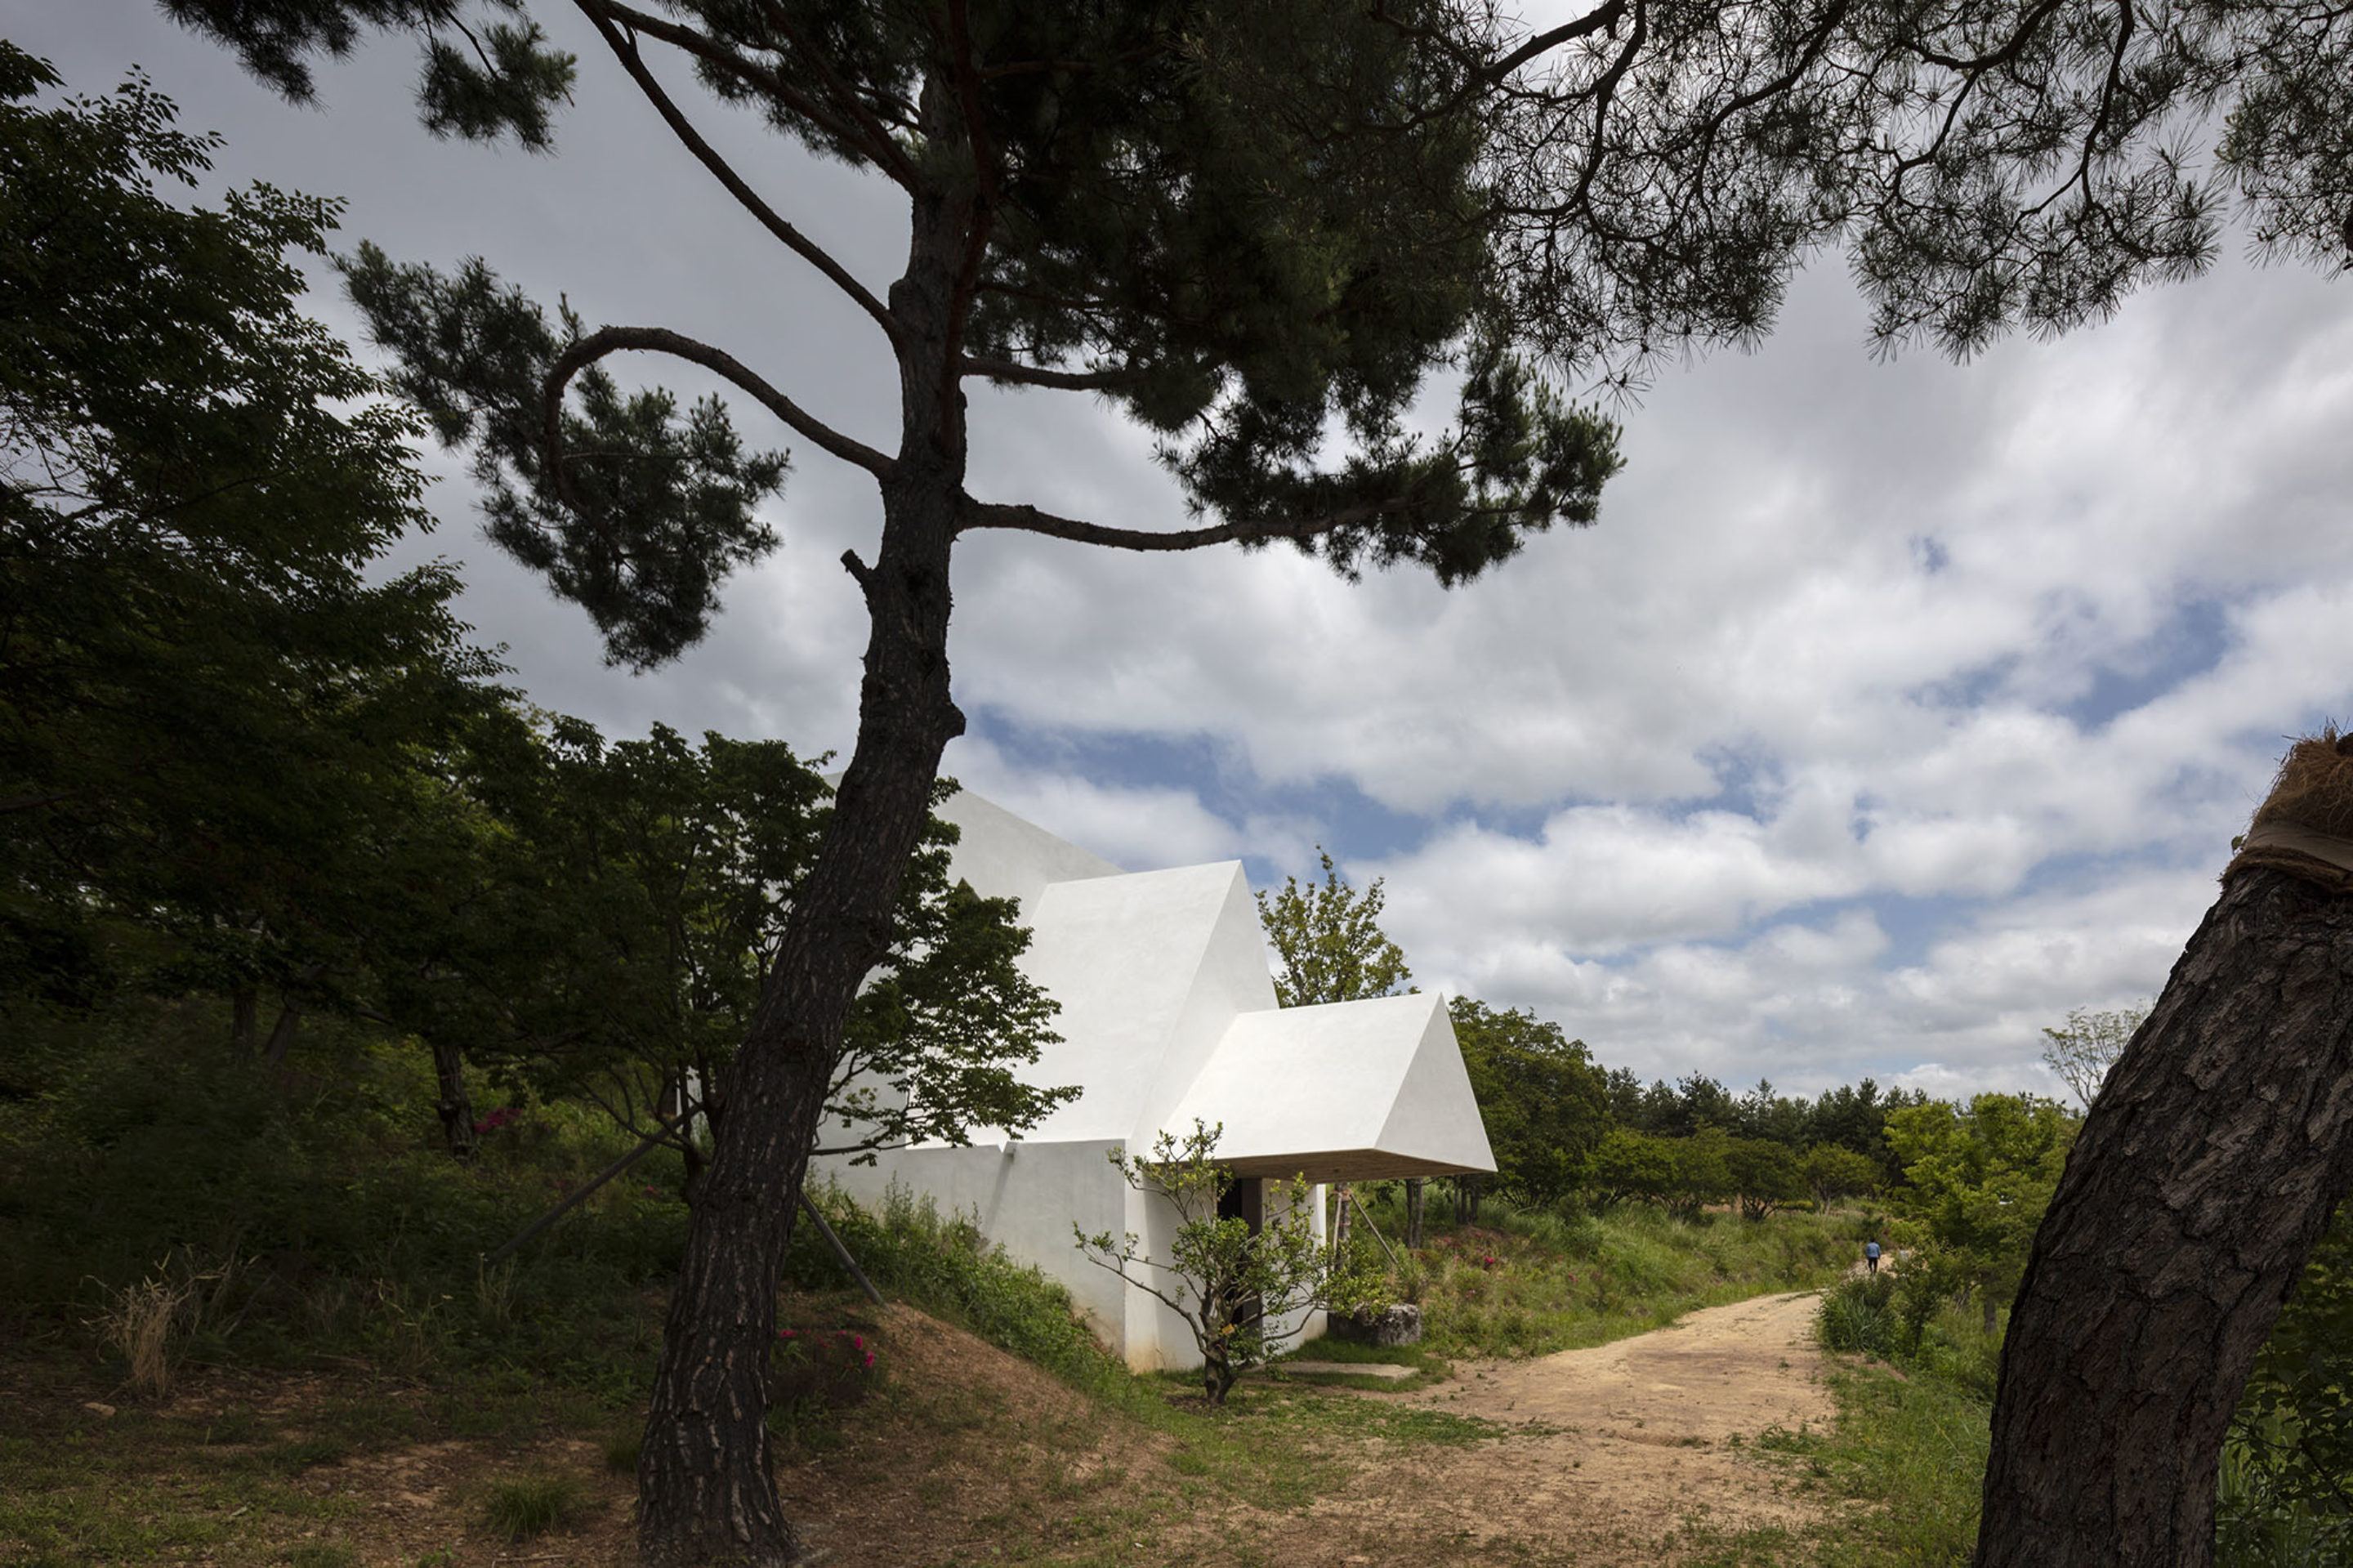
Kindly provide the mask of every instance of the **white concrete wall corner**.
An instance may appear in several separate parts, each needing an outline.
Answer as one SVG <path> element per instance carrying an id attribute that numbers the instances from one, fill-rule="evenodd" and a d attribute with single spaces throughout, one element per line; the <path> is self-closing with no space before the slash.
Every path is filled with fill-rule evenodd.
<path id="1" fill-rule="evenodd" d="M 1115 1275 L 1088 1262 L 1077 1245 L 1073 1225 L 1091 1234 L 1109 1230 L 1115 1237 L 1128 1228 L 1126 1188 L 1107 1158 L 1118 1140 L 913 1148 L 887 1152 L 873 1167 L 855 1167 L 835 1159 L 813 1163 L 813 1175 L 835 1178 L 852 1200 L 879 1213 L 893 1179 L 921 1200 L 928 1196 L 944 1216 L 971 1215 L 983 1234 L 1020 1264 L 1031 1264 L 1068 1289 L 1079 1312 L 1113 1354 L 1125 1354 L 1128 1291 Z"/>

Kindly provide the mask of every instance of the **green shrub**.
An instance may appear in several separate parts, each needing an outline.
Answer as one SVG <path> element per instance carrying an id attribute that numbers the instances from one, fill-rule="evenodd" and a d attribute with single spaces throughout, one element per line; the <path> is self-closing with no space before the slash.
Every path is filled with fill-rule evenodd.
<path id="1" fill-rule="evenodd" d="M 485 1522 L 495 1532 L 512 1541 L 521 1541 L 573 1524 L 584 1510 L 586 1499 L 581 1484 L 569 1476 L 554 1473 L 538 1473 L 502 1479 L 491 1484 L 483 1502 Z"/>
<path id="2" fill-rule="evenodd" d="M 1905 1334 L 1894 1308 L 1896 1287 L 1893 1275 L 1882 1273 L 1845 1278 L 1825 1294 L 1818 1312 L 1818 1337 L 1825 1348 L 1832 1351 L 1893 1357 L 1898 1353 Z"/>
<path id="3" fill-rule="evenodd" d="M 138 1001 L 83 1013 L 14 1002 L 0 1016 L 0 1330 L 65 1331 L 90 1338 L 103 1308 L 164 1268 L 190 1296 L 175 1318 L 177 1342 L 209 1361 L 299 1361 L 317 1354 L 364 1355 L 413 1376 L 510 1368 L 617 1400 L 639 1396 L 658 1344 L 658 1320 L 646 1295 L 671 1276 L 682 1248 L 685 1211 L 672 1197 L 678 1158 L 659 1152 L 505 1264 L 485 1268 L 480 1259 L 629 1144 L 597 1111 L 538 1104 L 484 1139 L 478 1160 L 460 1163 L 441 1147 L 431 1065 L 421 1048 L 326 1018 L 310 1021 L 282 1072 L 229 1049 L 225 1008 Z"/>
<path id="4" fill-rule="evenodd" d="M 1082 1388 L 1102 1392 L 1126 1384 L 1125 1370 L 1102 1348 L 1079 1315 L 1067 1289 L 1031 1266 L 1016 1264 L 964 1217 L 942 1217 L 931 1198 L 918 1199 L 894 1182 L 879 1213 L 863 1210 L 833 1187 L 811 1192 L 837 1232 L 878 1287 L 958 1325 Z M 840 1266 L 812 1224 L 797 1226 L 786 1261 L 786 1280 L 804 1290 L 837 1289 L 844 1281 Z"/>

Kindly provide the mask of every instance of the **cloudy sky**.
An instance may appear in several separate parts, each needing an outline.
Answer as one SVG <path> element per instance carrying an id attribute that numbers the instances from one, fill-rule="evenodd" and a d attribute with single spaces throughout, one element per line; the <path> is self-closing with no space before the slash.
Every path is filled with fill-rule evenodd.
<path id="1" fill-rule="evenodd" d="M 1132 868 L 1240 857 L 1260 886 L 1310 869 L 1321 842 L 1356 881 L 1386 878 L 1389 920 L 1420 981 L 1554 1018 L 1612 1065 L 1810 1091 L 1866 1074 L 1936 1091 L 2054 1086 L 2036 1061 L 2041 1025 L 2156 992 L 2288 736 L 2353 711 L 2353 282 L 2229 261 L 2199 283 L 2138 298 L 2115 323 L 2052 344 L 2016 340 L 1963 367 L 1918 353 L 1879 364 L 1835 257 L 1800 279 L 1770 344 L 1666 373 L 1625 417 L 1627 465 L 1593 530 L 1548 535 L 1490 579 L 1450 592 L 1402 572 L 1351 587 L 1287 553 L 1134 558 L 1022 535 L 980 535 L 959 548 L 954 661 L 970 729 L 947 768 L 987 796 Z M 565 294 L 592 323 L 660 324 L 720 342 L 852 434 L 892 447 L 896 387 L 877 334 L 714 189 L 588 37 L 576 103 L 550 157 L 433 141 L 415 122 L 413 48 L 390 38 L 322 73 L 322 108 L 287 107 L 143 0 L 12 1 L 5 33 L 93 91 L 142 65 L 195 128 L 227 135 L 218 175 L 348 198 L 344 239 L 446 265 L 477 253 L 546 302 Z M 607 669 L 584 617 L 483 545 L 458 465 L 435 454 L 440 531 L 417 547 L 466 564 L 466 614 L 537 702 L 630 733 L 654 723 L 848 747 L 863 613 L 837 556 L 876 536 L 880 510 L 867 477 L 805 447 L 776 517 L 786 547 L 733 584 L 713 637 L 649 676 Z M 976 393 L 974 493 L 1146 527 L 1184 520 L 1140 433 L 1083 397 Z M 878 289 L 904 251 L 892 191 L 816 164 L 715 111 L 710 129 L 780 206 Z M 316 313 L 356 337 L 350 308 L 322 287 Z M 756 411 L 738 420 L 757 441 L 790 446 Z"/>

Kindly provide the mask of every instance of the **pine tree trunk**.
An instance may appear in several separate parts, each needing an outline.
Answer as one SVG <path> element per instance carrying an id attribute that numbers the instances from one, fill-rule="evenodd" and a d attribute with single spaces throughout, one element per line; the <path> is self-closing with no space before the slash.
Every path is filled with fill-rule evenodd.
<path id="1" fill-rule="evenodd" d="M 255 1052 L 258 1031 L 259 988 L 244 983 L 233 988 L 230 994 L 232 1006 L 231 1042 L 233 1048 L 239 1056 L 252 1055 Z"/>
<path id="2" fill-rule="evenodd" d="M 2091 1110 L 2029 1257 L 2002 1357 L 1976 1563 L 1981 1568 L 2200 1568 L 2212 1562 L 2219 1450 L 2257 1353 L 2334 1206 L 2353 1184 L 2353 899 L 2277 868 L 2235 869 Z"/>
<path id="3" fill-rule="evenodd" d="M 649 1568 L 724 1563 L 770 1568 L 801 1560 L 803 1542 L 782 1511 L 771 1475 L 765 1386 L 784 1253 L 847 1012 L 863 979 L 887 951 L 901 878 L 929 815 L 931 789 L 945 746 L 965 726 L 949 693 L 949 553 L 964 503 L 963 405 L 947 332 L 949 300 L 970 208 L 952 199 L 917 196 L 909 270 L 891 290 L 890 307 L 907 329 L 901 344 L 903 437 L 895 471 L 882 483 L 884 529 L 873 567 L 852 566 L 871 615 L 857 739 L 818 859 L 797 893 L 765 994 L 727 1078 L 726 1105 L 691 1214 L 685 1255 L 672 1296 L 639 1464 L 639 1552 Z M 944 111 L 935 83 L 923 95 L 927 118 Z"/>
<path id="4" fill-rule="evenodd" d="M 470 1160 L 478 1150 L 478 1135 L 475 1130 L 476 1114 L 466 1080 L 462 1054 L 454 1046 L 437 1042 L 431 1047 L 437 1081 L 437 1108 L 449 1153 L 459 1160 Z"/>
<path id="5" fill-rule="evenodd" d="M 283 1065 L 297 1034 L 303 1009 L 290 1001 L 284 1003 L 265 1044 L 263 1054 L 266 1063 L 274 1067 Z"/>

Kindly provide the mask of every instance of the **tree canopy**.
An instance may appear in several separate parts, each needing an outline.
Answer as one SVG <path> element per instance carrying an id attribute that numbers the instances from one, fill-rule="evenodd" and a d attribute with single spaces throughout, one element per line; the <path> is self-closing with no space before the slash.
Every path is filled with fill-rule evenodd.
<path id="1" fill-rule="evenodd" d="M 1263 928 L 1276 959 L 1274 983 L 1279 1005 L 1288 1007 L 1363 1000 L 1391 994 L 1412 977 L 1402 949 L 1381 930 L 1377 921 L 1386 902 L 1380 879 L 1359 892 L 1339 874 L 1330 854 L 1318 849 L 1324 880 L 1302 885 L 1296 876 L 1286 876 L 1282 889 L 1254 894 Z"/>
<path id="2" fill-rule="evenodd" d="M 71 995 L 118 981 L 347 1003 L 389 885 L 371 828 L 400 812 L 402 749 L 431 749 L 498 699 L 495 660 L 468 646 L 450 608 L 457 579 L 443 565 L 385 573 L 384 552 L 428 524 L 410 442 L 417 428 L 329 334 L 301 313 L 301 257 L 322 253 L 335 205 L 255 185 L 208 209 L 168 199 L 206 168 L 215 143 L 174 129 L 173 105 L 136 75 L 113 97 L 36 103 L 58 79 L 47 66 L 0 42 L 0 961 L 6 982 Z"/>
<path id="3" fill-rule="evenodd" d="M 1448 1012 L 1497 1163 L 1496 1181 L 1505 1194 L 1539 1208 L 1557 1202 L 1586 1181 L 1589 1158 L 1609 1127 L 1602 1074 L 1582 1041 L 1569 1039 L 1557 1024 L 1539 1020 L 1526 1011 L 1493 1009 L 1471 997 L 1451 998 Z"/>

